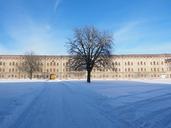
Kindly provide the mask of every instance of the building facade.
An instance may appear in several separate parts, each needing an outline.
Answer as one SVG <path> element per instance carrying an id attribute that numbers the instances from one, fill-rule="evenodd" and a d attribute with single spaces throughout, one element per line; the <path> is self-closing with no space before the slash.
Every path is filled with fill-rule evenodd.
<path id="1" fill-rule="evenodd" d="M 148 79 L 171 78 L 171 54 L 144 54 L 138 55 L 134 54 L 132 55 L 116 55 L 112 56 L 112 64 L 114 68 L 112 69 L 93 69 L 92 74 L 92 78 L 95 79 L 141 79 L 139 78 Z M 50 76 L 50 74 L 55 74 L 58 80 L 59 79 L 85 79 L 86 77 L 86 71 L 73 71 L 69 70 L 68 66 L 68 62 L 69 56 L 39 56 L 41 61 L 40 60 L 40 65 L 42 65 L 42 69 L 38 72 L 34 73 L 33 78 L 38 79 L 48 79 Z M 18 65 L 21 65 L 23 62 L 23 56 L 17 55 L 0 55 L 0 79 L 27 79 L 29 75 L 24 72 L 22 72 L 18 69 Z"/>

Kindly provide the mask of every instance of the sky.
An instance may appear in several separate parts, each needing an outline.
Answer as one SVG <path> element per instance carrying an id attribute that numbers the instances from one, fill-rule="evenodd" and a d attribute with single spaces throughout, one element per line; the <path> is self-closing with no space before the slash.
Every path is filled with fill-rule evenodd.
<path id="1" fill-rule="evenodd" d="M 94 26 L 101 30 L 105 30 L 109 31 L 113 33 L 114 43 L 113 54 L 150 54 L 171 53 L 171 0 L 0 0 L 0 54 L 23 54 L 29 51 L 33 51 L 37 54 L 56 55 L 67 55 L 67 50 L 66 45 L 69 38 L 72 38 L 73 30 L 75 28 L 87 26 Z"/>

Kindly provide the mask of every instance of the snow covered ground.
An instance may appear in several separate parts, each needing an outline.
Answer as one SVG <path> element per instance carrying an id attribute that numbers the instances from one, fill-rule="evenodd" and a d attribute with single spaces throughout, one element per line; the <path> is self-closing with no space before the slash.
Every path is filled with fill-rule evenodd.
<path id="1" fill-rule="evenodd" d="M 88 84 L 84 81 L 57 81 L 53 82 L 49 81 L 33 81 L 9 81 L 11 82 L 3 81 L 0 82 L 0 128 L 70 128 L 171 128 L 171 81 L 162 81 L 158 80 L 154 81 L 110 81 L 94 81 L 90 84 Z"/>

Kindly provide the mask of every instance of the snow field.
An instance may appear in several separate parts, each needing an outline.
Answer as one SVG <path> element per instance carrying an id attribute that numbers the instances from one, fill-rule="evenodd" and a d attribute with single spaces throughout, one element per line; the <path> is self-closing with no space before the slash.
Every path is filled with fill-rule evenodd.
<path id="1" fill-rule="evenodd" d="M 0 128 L 48 128 L 46 127 L 53 128 L 112 128 L 114 127 L 119 128 L 171 128 L 171 84 L 167 80 L 167 84 L 160 81 L 140 81 L 94 81 L 90 84 L 88 84 L 84 81 L 80 81 L 34 81 L 30 82 L 24 81 L 10 81 L 10 83 L 4 81 L 0 83 Z"/>

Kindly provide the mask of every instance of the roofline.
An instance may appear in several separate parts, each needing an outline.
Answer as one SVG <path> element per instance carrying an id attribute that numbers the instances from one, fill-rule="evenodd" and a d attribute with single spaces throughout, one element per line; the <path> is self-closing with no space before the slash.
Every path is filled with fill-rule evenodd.
<path id="1" fill-rule="evenodd" d="M 166 57 L 167 56 L 171 56 L 171 53 L 167 54 L 163 53 L 164 54 L 120 54 L 112 55 L 112 56 L 125 57 L 133 56 L 134 57 L 141 57 L 143 56 L 146 57 L 144 56 L 148 57 L 152 57 L 165 56 Z"/>
<path id="2" fill-rule="evenodd" d="M 159 57 L 157 56 L 166 57 L 171 57 L 171 53 L 168 54 L 167 52 L 167 54 L 165 53 L 161 54 L 113 54 L 112 57 Z M 69 57 L 73 55 L 36 55 L 34 56 L 45 57 L 60 57 L 58 58 L 63 57 Z M 24 57 L 26 55 L 0 55 L 0 57 L 18 57 L 16 58 L 20 57 Z"/>

